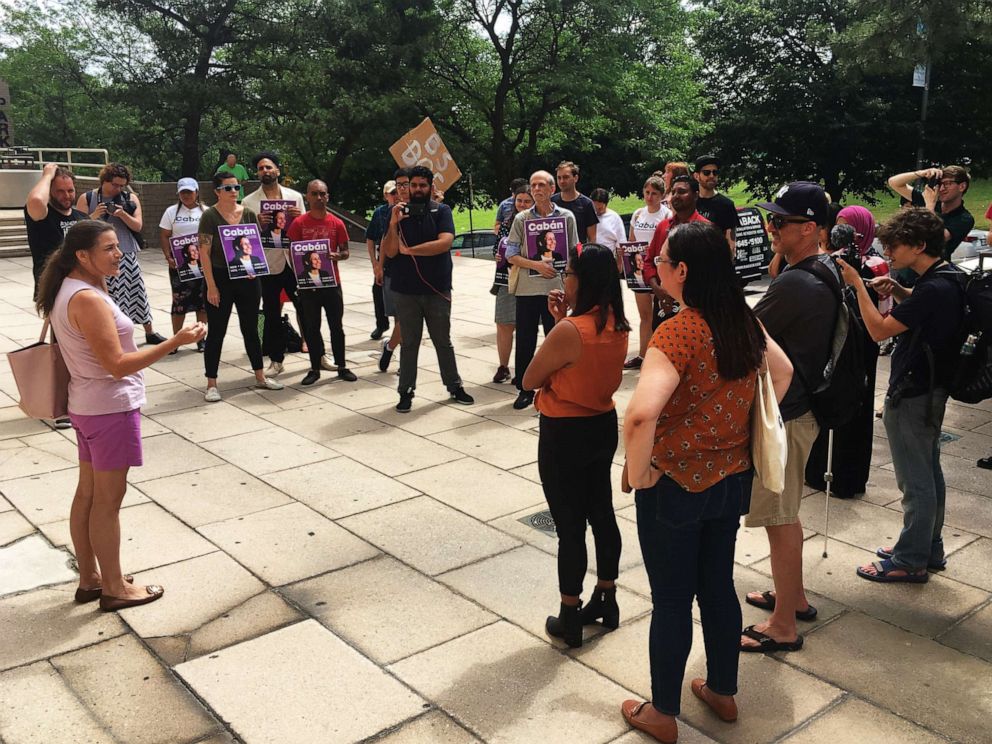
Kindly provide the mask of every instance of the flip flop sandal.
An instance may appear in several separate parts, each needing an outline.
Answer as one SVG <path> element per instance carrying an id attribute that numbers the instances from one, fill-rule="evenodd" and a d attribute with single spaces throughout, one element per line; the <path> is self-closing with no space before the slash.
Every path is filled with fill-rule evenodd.
<path id="1" fill-rule="evenodd" d="M 784 642 L 778 641 L 764 633 L 757 631 L 753 625 L 745 627 L 742 634 L 758 642 L 759 646 L 753 646 L 741 644 L 740 648 L 740 652 L 768 653 L 783 651 L 797 651 L 802 649 L 804 642 L 803 635 L 797 635 L 797 640 L 790 642 Z"/>
<path id="2" fill-rule="evenodd" d="M 770 590 L 761 593 L 762 600 L 758 600 L 754 599 L 748 595 L 744 595 L 746 603 L 763 610 L 774 611 L 776 604 L 776 599 L 774 594 Z M 808 622 L 816 619 L 817 615 L 817 609 L 810 604 L 806 610 L 797 610 L 795 614 L 797 619 Z"/>
<path id="3" fill-rule="evenodd" d="M 875 550 L 877 556 L 883 559 L 887 559 L 891 560 L 894 554 L 883 547 L 880 547 Z M 928 562 L 927 568 L 934 571 L 942 571 L 946 569 L 947 562 L 945 558 L 944 562 L 936 563 Z"/>
<path id="4" fill-rule="evenodd" d="M 856 568 L 857 575 L 867 580 L 885 583 L 926 583 L 929 579 L 929 575 L 925 570 L 921 573 L 915 573 L 897 566 L 890 559 L 884 559 L 870 564 L 875 568 L 876 574 L 869 573 L 861 567 Z M 894 571 L 906 571 L 901 575 L 892 575 Z"/>

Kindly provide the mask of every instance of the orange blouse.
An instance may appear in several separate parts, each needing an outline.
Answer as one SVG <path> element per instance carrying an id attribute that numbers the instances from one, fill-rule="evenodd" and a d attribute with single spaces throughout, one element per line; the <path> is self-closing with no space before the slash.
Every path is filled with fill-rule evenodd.
<path id="1" fill-rule="evenodd" d="M 649 345 L 663 352 L 679 374 L 679 383 L 658 419 L 652 456 L 652 465 L 690 492 L 702 492 L 729 475 L 745 471 L 751 467 L 749 418 L 755 392 L 756 372 L 738 380 L 727 380 L 719 377 L 711 330 L 698 309 L 685 308 L 657 328 Z"/>

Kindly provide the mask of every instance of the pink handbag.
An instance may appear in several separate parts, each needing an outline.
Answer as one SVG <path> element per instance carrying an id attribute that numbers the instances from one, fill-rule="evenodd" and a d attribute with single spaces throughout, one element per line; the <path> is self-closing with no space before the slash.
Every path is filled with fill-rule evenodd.
<path id="1" fill-rule="evenodd" d="M 46 319 L 38 342 L 6 354 L 20 395 L 19 407 L 29 417 L 39 419 L 53 419 L 66 417 L 68 413 L 68 390 L 70 375 L 50 326 L 50 321 Z M 45 333 L 49 333 L 49 342 L 45 341 Z"/>

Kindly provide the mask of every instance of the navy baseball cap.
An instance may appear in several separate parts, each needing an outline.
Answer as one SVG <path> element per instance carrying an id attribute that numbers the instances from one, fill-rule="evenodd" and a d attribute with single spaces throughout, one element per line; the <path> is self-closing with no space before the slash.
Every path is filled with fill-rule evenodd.
<path id="1" fill-rule="evenodd" d="M 775 214 L 791 217 L 802 217 L 814 222 L 818 225 L 825 225 L 828 220 L 828 203 L 824 189 L 818 184 L 807 181 L 796 181 L 788 184 L 780 189 L 776 194 L 773 202 L 763 202 L 758 204 L 759 207 Z"/>

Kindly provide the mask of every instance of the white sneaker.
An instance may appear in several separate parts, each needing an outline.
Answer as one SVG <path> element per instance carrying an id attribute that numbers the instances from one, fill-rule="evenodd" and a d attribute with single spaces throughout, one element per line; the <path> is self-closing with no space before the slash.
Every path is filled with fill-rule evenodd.
<path id="1" fill-rule="evenodd" d="M 274 377 L 278 375 L 284 371 L 284 364 L 280 362 L 272 361 L 266 371 L 266 377 Z"/>
<path id="2" fill-rule="evenodd" d="M 261 382 L 256 381 L 255 387 L 258 388 L 272 390 L 280 390 L 284 389 L 284 385 L 274 380 L 266 378 Z"/>
<path id="3" fill-rule="evenodd" d="M 203 399 L 207 402 L 220 402 L 222 399 L 221 395 L 217 387 L 212 386 L 207 389 Z"/>
<path id="4" fill-rule="evenodd" d="M 325 354 L 321 357 L 320 364 L 322 369 L 330 371 L 337 371 L 338 368 L 336 364 L 333 364 L 331 359 Z"/>

